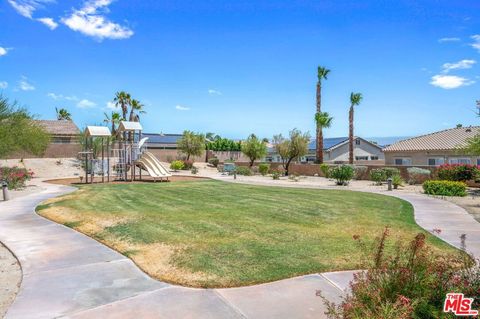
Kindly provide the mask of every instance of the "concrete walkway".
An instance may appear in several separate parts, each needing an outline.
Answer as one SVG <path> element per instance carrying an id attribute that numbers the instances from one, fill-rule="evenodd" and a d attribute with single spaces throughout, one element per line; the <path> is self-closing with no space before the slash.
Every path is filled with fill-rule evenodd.
<path id="1" fill-rule="evenodd" d="M 22 266 L 23 278 L 19 294 L 7 313 L 6 318 L 221 318 L 326 318 L 323 314 L 325 310 L 322 300 L 316 296 L 316 291 L 321 290 L 326 297 L 337 302 L 352 276 L 351 272 L 315 274 L 249 287 L 224 289 L 195 289 L 176 286 L 154 280 L 142 272 L 127 258 L 90 238 L 61 225 L 49 221 L 35 214 L 34 209 L 41 201 L 73 191 L 73 188 L 57 185 L 43 184 L 43 191 L 0 204 L 0 240 L 16 255 Z M 416 194 L 400 194 L 389 192 L 394 195 L 409 201 L 414 205 L 417 222 L 430 231 L 436 228 L 442 229 L 440 237 L 457 246 L 461 243 L 457 236 L 467 232 L 467 247 L 474 254 L 480 253 L 480 225 L 460 207 L 447 202 Z"/>

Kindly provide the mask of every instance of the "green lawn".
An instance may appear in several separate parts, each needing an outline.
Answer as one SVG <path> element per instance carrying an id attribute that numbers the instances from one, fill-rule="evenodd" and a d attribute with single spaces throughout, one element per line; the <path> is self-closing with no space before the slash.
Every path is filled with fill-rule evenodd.
<path id="1" fill-rule="evenodd" d="M 422 229 L 414 223 L 412 205 L 402 200 L 386 196 L 340 190 L 320 190 L 242 185 L 208 180 L 165 183 L 123 184 L 111 184 L 82 186 L 77 192 L 60 198 L 39 207 L 39 214 L 83 232 L 118 250 L 134 260 L 146 272 L 159 279 L 190 286 L 203 287 L 226 287 L 256 284 L 310 273 L 335 270 L 356 269 L 364 267 L 362 255 L 351 236 L 358 235 L 368 241 L 379 235 L 385 226 L 391 226 L 392 237 L 410 240 Z M 454 250 L 433 236 L 428 236 L 428 242 L 437 249 Z"/>

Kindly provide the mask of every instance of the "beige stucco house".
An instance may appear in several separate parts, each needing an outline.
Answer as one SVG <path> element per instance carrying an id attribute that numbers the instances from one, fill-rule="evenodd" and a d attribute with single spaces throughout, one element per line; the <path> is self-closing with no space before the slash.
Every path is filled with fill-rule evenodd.
<path id="1" fill-rule="evenodd" d="M 480 165 L 480 156 L 474 156 L 466 154 L 461 150 L 466 144 L 467 140 L 480 133 L 480 126 L 471 127 L 462 127 L 449 129 L 399 141 L 383 149 L 386 165 L 423 166 L 437 166 L 448 163 L 451 164 L 469 164 Z"/>
<path id="2" fill-rule="evenodd" d="M 384 155 L 381 146 L 360 137 L 354 137 L 354 161 L 358 164 L 384 164 Z M 340 137 L 336 138 L 324 138 L 324 161 L 330 163 L 347 163 L 349 160 L 349 141 L 348 137 Z M 308 154 L 299 159 L 299 162 L 306 163 L 306 162 L 311 163 L 315 162 L 316 158 L 316 141 L 312 140 L 309 144 L 309 150 Z M 269 162 L 280 162 L 281 160 L 280 156 L 276 154 L 274 149 L 270 148 L 267 156 L 265 160 Z"/>

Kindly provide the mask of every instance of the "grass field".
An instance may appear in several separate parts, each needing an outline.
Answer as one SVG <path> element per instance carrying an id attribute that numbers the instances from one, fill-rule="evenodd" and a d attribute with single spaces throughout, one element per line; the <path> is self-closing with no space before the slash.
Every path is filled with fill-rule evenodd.
<path id="1" fill-rule="evenodd" d="M 351 236 L 360 235 L 367 243 L 379 235 L 385 226 L 391 227 L 392 237 L 409 241 L 422 229 L 414 223 L 412 205 L 399 199 L 387 196 L 339 190 L 320 190 L 242 185 L 208 180 L 165 183 L 87 185 L 71 194 L 50 201 L 37 208 L 41 215 L 90 235 L 134 260 L 141 268 L 152 276 L 161 280 L 196 287 L 228 287 L 255 284 L 311 273 L 335 270 L 358 269 L 365 266 L 365 260 Z M 454 251 L 449 246 L 432 236 L 428 236 L 428 242 L 436 249 Z"/>

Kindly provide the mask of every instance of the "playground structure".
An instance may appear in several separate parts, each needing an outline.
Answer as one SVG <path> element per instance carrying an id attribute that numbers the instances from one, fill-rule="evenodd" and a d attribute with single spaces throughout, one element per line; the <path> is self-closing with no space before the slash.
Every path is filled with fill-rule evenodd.
<path id="1" fill-rule="evenodd" d="M 154 180 L 168 181 L 171 174 L 157 158 L 151 153 L 147 151 L 146 143 L 148 137 L 142 138 L 142 125 L 138 122 L 121 121 L 117 133 L 120 141 L 113 144 L 117 146 L 117 148 L 110 149 L 112 135 L 108 127 L 96 126 L 88 126 L 86 130 L 86 140 L 84 150 L 80 153 L 83 157 L 85 172 L 85 183 L 93 183 L 95 175 L 102 176 L 102 182 L 105 182 L 105 175 L 108 183 L 110 181 L 111 171 L 114 171 L 114 181 L 129 181 L 142 180 L 142 171 L 146 171 Z M 98 147 L 101 147 L 101 159 L 96 158 L 97 153 L 99 152 Z M 100 144 L 99 142 L 93 140 L 100 138 Z"/>

